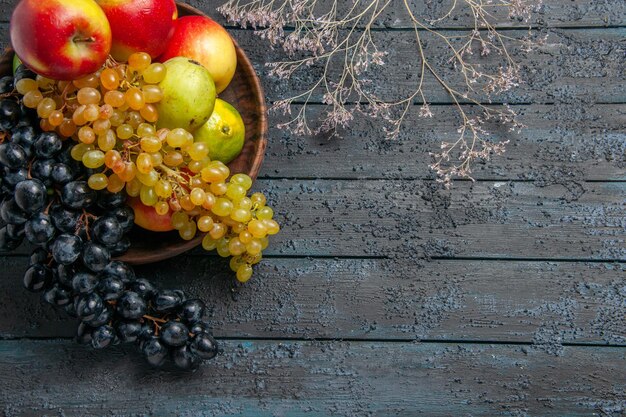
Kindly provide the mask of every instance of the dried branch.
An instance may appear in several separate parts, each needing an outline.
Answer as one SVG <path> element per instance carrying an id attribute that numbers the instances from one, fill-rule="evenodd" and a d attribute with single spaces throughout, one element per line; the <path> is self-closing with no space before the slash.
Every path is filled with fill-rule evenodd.
<path id="1" fill-rule="evenodd" d="M 322 74 L 306 90 L 274 103 L 273 109 L 290 116 L 290 120 L 278 126 L 299 134 L 312 134 L 349 126 L 355 115 L 347 103 L 356 103 L 355 108 L 358 112 L 384 120 L 388 138 L 397 138 L 408 113 L 419 105 L 419 117 L 434 117 L 428 98 L 432 91 L 425 91 L 424 78 L 431 77 L 449 95 L 459 114 L 461 121 L 456 141 L 442 143 L 439 151 L 431 153 L 433 160 L 431 166 L 439 180 L 449 187 L 454 177 L 472 178 L 471 163 L 475 160 L 488 160 L 492 155 L 504 153 L 506 142 L 494 142 L 483 126 L 486 121 L 496 120 L 518 131 L 522 126 L 511 106 L 489 106 L 490 97 L 512 89 L 521 83 L 520 68 L 508 51 L 512 44 L 526 51 L 540 43 L 529 38 L 515 38 L 504 35 L 495 28 L 493 12 L 498 8 L 506 8 L 510 17 L 528 22 L 534 10 L 540 6 L 541 0 L 452 0 L 449 9 L 436 19 L 427 19 L 419 14 L 408 0 L 396 0 L 394 4 L 400 3 L 414 30 L 418 79 L 410 93 L 393 101 L 385 101 L 372 92 L 370 75 L 374 67 L 384 67 L 387 53 L 377 42 L 372 32 L 381 15 L 391 7 L 392 0 L 354 0 L 347 6 L 338 0 L 230 0 L 218 9 L 230 22 L 255 29 L 257 34 L 285 51 L 289 59 L 268 64 L 271 75 L 286 79 L 313 66 L 321 68 Z M 438 24 L 465 10 L 473 17 L 473 29 L 465 33 L 446 33 L 436 28 Z M 453 67 L 461 82 L 453 80 L 449 72 L 442 69 L 441 57 L 428 56 L 424 36 L 442 41 L 448 53 L 443 64 Z M 313 130 L 307 116 L 307 105 L 314 95 L 321 95 L 328 109 L 319 127 Z M 488 55 L 499 56 L 500 64 L 496 71 L 485 70 L 479 60 Z M 302 103 L 297 113 L 291 114 L 294 103 Z M 330 68 L 340 70 L 331 74 Z M 480 110 L 480 115 L 474 115 L 476 109 Z"/>

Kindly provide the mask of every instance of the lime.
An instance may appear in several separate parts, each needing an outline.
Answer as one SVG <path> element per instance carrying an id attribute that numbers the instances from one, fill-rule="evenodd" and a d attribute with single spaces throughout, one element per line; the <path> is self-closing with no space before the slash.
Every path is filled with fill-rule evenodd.
<path id="1" fill-rule="evenodd" d="M 211 160 L 218 160 L 226 164 L 233 160 L 240 154 L 244 144 L 245 134 L 245 126 L 240 113 L 231 105 L 222 99 L 216 98 L 214 109 L 208 121 L 194 132 L 194 137 L 195 141 L 208 143 L 209 149 L 209 156 Z"/>

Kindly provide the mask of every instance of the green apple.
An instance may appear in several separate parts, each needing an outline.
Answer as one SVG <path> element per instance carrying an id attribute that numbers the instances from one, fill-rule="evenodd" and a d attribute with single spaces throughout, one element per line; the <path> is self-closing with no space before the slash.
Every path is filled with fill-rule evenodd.
<path id="1" fill-rule="evenodd" d="M 163 63 L 167 69 L 166 76 L 159 84 L 163 92 L 163 98 L 157 105 L 159 116 L 157 127 L 170 129 L 183 128 L 190 132 L 192 132 L 207 122 L 213 111 L 216 98 L 216 91 L 214 82 L 207 69 L 195 61 L 182 57 L 175 57 Z"/>

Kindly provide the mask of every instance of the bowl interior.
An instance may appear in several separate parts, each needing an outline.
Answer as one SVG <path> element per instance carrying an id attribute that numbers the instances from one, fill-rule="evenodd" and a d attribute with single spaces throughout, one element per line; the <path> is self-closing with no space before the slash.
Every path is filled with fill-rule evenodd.
<path id="1" fill-rule="evenodd" d="M 251 63 L 239 45 L 234 41 L 237 54 L 237 68 L 233 79 L 227 88 L 218 96 L 232 105 L 241 113 L 246 129 L 244 146 L 240 155 L 228 165 L 232 173 L 245 173 L 256 180 L 262 162 L 267 141 L 267 118 L 264 94 L 258 78 Z M 136 265 L 154 262 L 170 258 L 198 246 L 202 242 L 203 234 L 199 233 L 195 238 L 189 241 L 182 240 L 176 232 L 157 233 L 148 231 L 135 227 L 130 234 L 131 244 L 129 251 L 117 259 Z M 0 60 L 0 75 L 11 74 L 11 67 L 14 54 L 12 50 L 7 49 Z M 192 15 L 205 15 L 200 11 L 183 3 L 178 3 L 179 16 Z"/>

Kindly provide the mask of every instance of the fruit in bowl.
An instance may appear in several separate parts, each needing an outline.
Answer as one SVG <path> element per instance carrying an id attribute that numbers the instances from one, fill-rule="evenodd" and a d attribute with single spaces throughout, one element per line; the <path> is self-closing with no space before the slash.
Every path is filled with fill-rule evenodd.
<path id="1" fill-rule="evenodd" d="M 224 165 L 211 149 L 211 141 L 195 140 L 193 132 L 212 116 L 215 94 L 210 85 L 193 82 L 187 96 L 197 95 L 204 109 L 194 125 L 176 121 L 177 114 L 186 113 L 163 105 L 165 98 L 190 77 L 176 75 L 175 69 L 170 72 L 171 86 L 167 88 L 168 66 L 152 60 L 149 53 L 132 53 L 126 65 L 109 59 L 98 71 L 70 81 L 54 81 L 46 77 L 27 77 L 16 84 L 24 105 L 36 111 L 42 130 L 59 134 L 66 145 L 71 144 L 71 156 L 93 172 L 85 181 L 92 189 L 127 194 L 162 218 L 158 222 L 154 216 L 135 216 L 142 227 L 155 230 L 176 229 L 155 239 L 140 233 L 131 232 L 130 249 L 119 258 L 134 263 L 143 263 L 168 258 L 200 244 L 210 250 L 217 249 L 223 255 L 232 255 L 237 259 L 231 265 L 235 271 L 245 264 L 256 263 L 260 257 L 259 247 L 266 246 L 266 237 L 278 230 L 272 218 L 255 224 L 259 232 L 250 246 L 252 253 L 245 262 L 247 234 L 242 235 L 244 242 L 237 240 L 247 223 L 256 218 L 256 211 L 265 206 L 264 198 L 246 195 L 262 161 L 267 126 L 264 103 L 258 79 L 245 55 L 227 34 L 227 46 L 234 49 L 239 65 L 226 66 L 236 69 L 230 84 L 220 95 L 220 103 L 232 103 L 230 114 L 241 114 L 235 131 L 237 144 L 229 146 L 229 166 Z M 194 9 L 180 3 L 177 10 L 182 17 L 200 14 Z M 174 120 L 167 129 L 158 123 L 168 119 Z M 171 225 L 163 225 L 168 216 L 175 218 Z M 235 183 L 228 176 L 244 172 L 248 177 L 233 176 Z M 240 276 L 241 280 L 249 278 L 247 274 Z M 11 58 L 10 54 L 5 56 L 5 62 Z"/>
<path id="2" fill-rule="evenodd" d="M 12 46 L 23 63 L 36 73 L 49 78 L 60 80 L 72 80 L 96 71 L 103 65 L 110 51 L 112 39 L 111 28 L 105 14 L 94 0 L 74 0 L 70 1 L 60 0 L 22 0 L 15 8 L 10 21 L 10 37 Z"/>
<path id="3" fill-rule="evenodd" d="M 261 254 L 279 228 L 263 194 L 249 192 L 263 156 L 266 130 L 265 108 L 258 80 L 242 51 L 235 46 L 240 64 L 228 88 L 223 91 L 220 98 L 240 109 L 246 137 L 241 152 L 228 166 L 210 157 L 210 144 L 194 139 L 192 130 L 211 118 L 216 94 L 210 72 L 200 65 L 205 82 L 180 74 L 171 65 L 154 62 L 150 52 L 136 51 L 128 55 L 126 64 L 108 58 L 89 71 L 81 64 L 65 70 L 63 59 L 40 62 L 37 54 L 31 56 L 19 22 L 26 17 L 18 10 L 12 23 L 12 39 L 19 48 L 26 47 L 21 63 L 10 50 L 0 60 L 0 129 L 2 133 L 0 144 L 0 218 L 7 225 L 0 227 L 0 251 L 13 250 L 25 240 L 35 245 L 23 283 L 28 290 L 42 293 L 42 300 L 80 319 L 76 340 L 99 349 L 118 343 L 136 343 L 150 365 L 161 366 L 169 356 L 179 369 L 193 369 L 219 352 L 204 316 L 204 302 L 187 297 L 183 291 L 160 290 L 155 283 L 136 277 L 130 265 L 120 260 L 141 263 L 164 259 L 202 243 L 203 248 L 231 257 L 230 266 L 241 283 L 252 276 L 252 266 L 261 260 Z M 191 83 L 184 95 L 199 100 L 198 107 L 204 107 L 196 125 L 175 117 L 182 111 L 176 106 L 159 106 L 173 93 L 173 84 Z M 49 37 L 56 41 L 69 31 L 63 24 L 82 21 L 70 13 L 59 14 L 61 23 Z M 85 20 L 91 11 L 92 0 L 71 0 L 62 2 L 68 7 L 83 3 L 86 8 L 73 10 Z M 158 231 L 175 231 L 142 234 L 134 224 Z M 182 14 L 196 13 L 193 9 L 179 4 Z M 172 121 L 168 127 L 158 126 L 159 119 Z M 34 26 L 28 29 L 36 32 L 50 26 Z M 22 0 L 21 5 L 37 5 L 32 0 Z M 50 0 L 41 7 L 60 4 Z M 172 60 L 189 63 L 188 57 Z M 34 38 L 44 39 L 43 34 L 33 33 Z M 65 50 L 70 52 L 78 46 L 69 45 Z M 90 36 L 88 42 L 98 41 Z"/>
<path id="4" fill-rule="evenodd" d="M 113 38 L 111 54 L 118 62 L 126 62 L 131 54 L 137 52 L 146 52 L 154 59 L 163 52 L 174 31 L 174 25 L 178 16 L 177 8 L 174 0 L 96 0 L 106 15 L 110 24 Z"/>
<path id="5" fill-rule="evenodd" d="M 194 60 L 206 67 L 213 79 L 218 93 L 224 91 L 234 77 L 237 64 L 237 53 L 232 39 L 226 30 L 215 21 L 205 16 L 196 15 L 180 17 L 176 22 L 174 32 L 165 50 L 159 58 L 162 62 L 180 55 Z"/>

